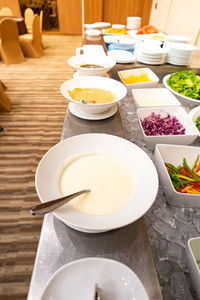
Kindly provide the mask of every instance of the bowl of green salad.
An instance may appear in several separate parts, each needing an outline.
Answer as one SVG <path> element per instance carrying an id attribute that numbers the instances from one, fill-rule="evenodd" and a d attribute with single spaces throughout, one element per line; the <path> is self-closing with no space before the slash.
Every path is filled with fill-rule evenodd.
<path id="1" fill-rule="evenodd" d="M 187 70 L 185 71 L 172 73 L 167 75 L 163 78 L 163 82 L 164 86 L 170 90 L 183 104 L 194 107 L 195 106 L 200 105 L 200 76 L 195 74 L 192 70 Z"/>

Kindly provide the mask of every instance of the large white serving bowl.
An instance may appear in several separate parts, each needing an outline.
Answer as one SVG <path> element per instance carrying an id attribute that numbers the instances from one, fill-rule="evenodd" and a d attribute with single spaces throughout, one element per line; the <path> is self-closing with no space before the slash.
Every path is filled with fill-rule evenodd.
<path id="1" fill-rule="evenodd" d="M 37 193 L 41 202 L 46 202 L 61 196 L 56 186 L 57 180 L 56 176 L 59 166 L 71 156 L 77 153 L 100 152 L 109 154 L 119 158 L 129 169 L 132 172 L 134 180 L 134 192 L 129 202 L 122 209 L 111 214 L 99 216 L 94 216 L 81 213 L 66 204 L 54 211 L 55 216 L 61 220 L 66 224 L 80 231 L 89 232 L 101 232 L 110 230 L 130 224 L 138 219 L 146 213 L 153 203 L 156 197 L 158 189 L 158 178 L 156 169 L 153 163 L 147 154 L 136 145 L 125 139 L 113 135 L 94 133 L 89 134 L 84 134 L 72 137 L 62 141 L 53 147 L 44 155 L 39 164 L 36 171 L 36 177 L 35 181 Z"/>
<path id="2" fill-rule="evenodd" d="M 192 280 L 193 285 L 196 290 L 198 297 L 199 300 L 200 298 L 200 269 L 199 269 L 197 264 L 197 260 L 200 260 L 200 237 L 195 237 L 189 239 L 186 245 L 186 258 L 190 273 Z"/>
<path id="3" fill-rule="evenodd" d="M 116 61 L 111 58 L 107 56 L 101 56 L 93 55 L 95 56 L 83 55 L 75 55 L 77 56 L 73 56 L 68 59 L 68 64 L 74 68 L 78 73 L 80 76 L 103 76 L 115 66 L 116 62 Z M 103 67 L 96 68 L 92 68 L 88 67 L 89 68 L 81 67 L 81 65 L 85 65 L 83 64 L 90 64 L 99 65 Z"/>
<path id="4" fill-rule="evenodd" d="M 141 108 L 137 109 L 137 113 L 139 121 L 140 126 L 143 134 L 144 140 L 146 143 L 149 149 L 154 149 L 155 145 L 158 144 L 179 144 L 188 145 L 190 144 L 197 138 L 198 134 L 198 130 L 187 114 L 183 107 L 179 106 L 167 106 L 165 107 L 153 107 Z M 155 114 L 159 114 L 163 117 L 166 117 L 169 113 L 171 116 L 175 116 L 185 129 L 185 134 L 183 135 L 165 135 L 151 136 L 147 136 L 144 132 L 141 122 L 144 118 L 150 116 L 153 111 Z"/>
<path id="5" fill-rule="evenodd" d="M 40 299 L 41 300 L 67 300 L 84 300 L 95 299 L 95 284 L 97 284 L 101 291 L 102 299 L 112 299 L 116 300 L 135 299 L 150 300 L 140 280 L 132 270 L 120 262 L 104 258 L 95 258 L 91 257 L 73 261 L 65 265 L 55 272 L 48 282 Z"/>
<path id="6" fill-rule="evenodd" d="M 191 107 L 193 107 L 199 105 L 200 105 L 200 100 L 195 99 L 182 95 L 174 90 L 168 85 L 167 81 L 171 75 L 172 74 L 168 74 L 164 76 L 163 81 L 164 86 L 168 89 L 175 95 L 177 96 L 178 100 L 182 101 L 180 102 Z"/>
<path id="7" fill-rule="evenodd" d="M 166 167 L 164 163 L 171 163 L 176 167 L 183 164 L 183 158 L 185 158 L 189 166 L 192 167 L 197 157 L 200 153 L 200 147 L 187 146 L 183 145 L 172 145 L 158 144 L 155 149 L 155 153 L 156 163 L 158 171 L 165 193 L 167 200 L 172 206 L 181 207 L 191 207 L 195 208 L 200 207 L 200 195 L 185 193 L 181 193 L 175 190 L 172 183 Z"/>
<path id="8" fill-rule="evenodd" d="M 65 98 L 74 103 L 79 110 L 87 113 L 96 114 L 107 111 L 109 109 L 114 105 L 125 97 L 127 93 L 127 89 L 126 88 L 123 84 L 116 80 L 110 78 L 98 76 L 79 76 L 77 77 L 64 82 L 61 86 L 60 89 L 61 93 Z M 98 104 L 86 103 L 88 104 L 81 103 L 72 99 L 68 92 L 69 90 L 71 91 L 75 88 L 99 88 L 110 91 L 116 95 L 116 99 L 113 101 L 108 103 Z"/>

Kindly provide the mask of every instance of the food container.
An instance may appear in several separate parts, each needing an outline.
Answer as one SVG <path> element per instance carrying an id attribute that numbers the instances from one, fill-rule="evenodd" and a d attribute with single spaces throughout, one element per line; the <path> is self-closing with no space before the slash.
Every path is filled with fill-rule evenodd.
<path id="1" fill-rule="evenodd" d="M 195 208 L 200 207 L 200 195 L 185 193 L 181 193 L 175 190 L 167 170 L 165 163 L 171 163 L 176 167 L 183 164 L 183 158 L 186 158 L 188 165 L 192 167 L 196 159 L 198 154 L 200 154 L 200 147 L 197 147 L 182 145 L 157 144 L 155 150 L 155 156 L 157 169 L 162 183 L 167 200 L 172 206 L 181 207 L 193 207 Z"/>
<path id="2" fill-rule="evenodd" d="M 186 248 L 186 257 L 188 266 L 192 280 L 193 285 L 197 293 L 198 297 L 199 300 L 200 298 L 200 271 L 197 264 L 197 260 L 200 260 L 200 237 L 196 237 L 194 238 L 190 238 L 187 243 Z"/>
<path id="3" fill-rule="evenodd" d="M 136 107 L 139 108 L 156 106 L 175 106 L 180 105 L 180 103 L 176 98 L 168 89 L 164 88 L 145 88 L 143 89 L 133 89 L 132 92 L 133 97 Z"/>
<path id="4" fill-rule="evenodd" d="M 170 77 L 171 74 L 167 74 L 169 75 L 165 75 L 163 79 L 163 85 L 171 92 L 176 96 L 179 101 L 185 105 L 190 106 L 188 107 L 193 107 L 199 105 L 200 105 L 200 100 L 191 98 L 183 95 L 177 92 L 170 87 L 167 82 Z"/>
<path id="5" fill-rule="evenodd" d="M 200 115 L 200 106 L 198 106 L 194 108 L 189 112 L 189 117 L 190 117 L 192 121 L 195 125 L 196 126 L 195 122 L 196 120 Z M 198 128 L 199 132 L 199 136 L 200 135 L 200 131 Z"/>
<path id="6" fill-rule="evenodd" d="M 180 106 L 176 106 L 178 107 L 161 107 L 141 108 L 137 109 L 137 113 L 139 121 L 140 126 L 143 134 L 143 136 L 148 148 L 152 150 L 155 146 L 157 144 L 182 144 L 187 145 L 191 143 L 196 139 L 198 135 L 198 131 L 196 127 L 191 120 L 185 110 Z M 167 135 L 151 136 L 147 136 L 144 132 L 141 122 L 144 118 L 150 116 L 153 111 L 155 114 L 159 114 L 163 117 L 166 117 L 169 113 L 171 116 L 175 116 L 185 129 L 185 134 L 179 135 Z"/>
<path id="7" fill-rule="evenodd" d="M 93 56 L 85 55 L 75 55 L 77 56 L 73 56 L 68 59 L 68 64 L 76 70 L 80 76 L 103 76 L 115 66 L 116 62 L 112 58 L 104 56 L 97 57 Z M 95 68 L 93 67 L 89 67 L 92 65 L 96 66 Z M 84 67 L 87 66 L 88 64 L 88 67 Z"/>
<path id="8" fill-rule="evenodd" d="M 135 69 L 131 69 L 122 71 L 118 71 L 118 75 L 120 79 L 125 85 L 129 90 L 137 88 L 147 88 L 154 87 L 158 84 L 159 80 L 159 79 L 153 71 L 149 68 L 139 68 Z M 143 74 L 147 74 L 147 76 L 150 80 L 150 81 L 134 83 L 127 84 L 124 82 L 124 78 L 126 78 L 132 75 L 137 77 Z"/>
<path id="9" fill-rule="evenodd" d="M 60 89 L 62 95 L 67 99 L 76 105 L 77 109 L 78 109 L 83 112 L 92 114 L 96 114 L 101 113 L 106 111 L 112 107 L 126 96 L 127 90 L 125 86 L 123 84 L 116 80 L 110 78 L 98 76 L 90 76 L 92 77 L 84 76 L 79 76 L 77 77 L 64 82 L 61 86 Z M 72 91 L 75 88 L 97 88 L 112 92 L 116 95 L 116 99 L 115 100 L 111 102 L 98 104 L 88 103 L 86 104 L 72 99 L 68 91 Z"/>

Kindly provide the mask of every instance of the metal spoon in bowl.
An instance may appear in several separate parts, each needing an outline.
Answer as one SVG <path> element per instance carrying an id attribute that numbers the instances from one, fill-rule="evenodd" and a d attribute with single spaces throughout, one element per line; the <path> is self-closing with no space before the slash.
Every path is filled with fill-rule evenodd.
<path id="1" fill-rule="evenodd" d="M 43 215 L 54 210 L 59 207 L 68 202 L 74 198 L 84 193 L 87 193 L 91 191 L 90 189 L 85 189 L 78 192 L 71 194 L 67 196 L 62 197 L 55 200 L 50 201 L 34 206 L 30 209 L 30 213 L 33 215 Z"/>

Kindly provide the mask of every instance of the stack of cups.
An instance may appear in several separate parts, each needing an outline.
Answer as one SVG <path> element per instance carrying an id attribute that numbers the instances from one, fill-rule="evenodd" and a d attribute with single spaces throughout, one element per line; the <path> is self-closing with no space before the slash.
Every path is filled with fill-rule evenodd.
<path id="1" fill-rule="evenodd" d="M 127 17 L 127 29 L 130 30 L 138 30 L 136 29 L 140 28 L 141 24 L 141 17 L 137 17 L 129 16 L 131 17 Z"/>

